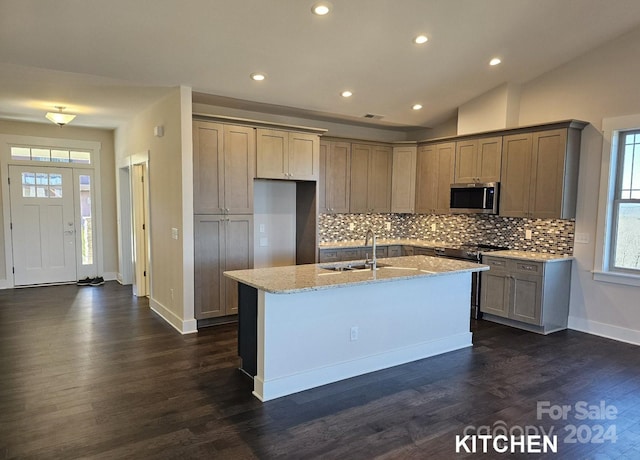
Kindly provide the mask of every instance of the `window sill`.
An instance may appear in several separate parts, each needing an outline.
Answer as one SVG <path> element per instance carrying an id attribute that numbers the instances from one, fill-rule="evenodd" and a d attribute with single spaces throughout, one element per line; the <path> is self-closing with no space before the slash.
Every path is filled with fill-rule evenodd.
<path id="1" fill-rule="evenodd" d="M 634 286 L 640 287 L 640 275 L 628 274 L 627 273 L 613 272 L 593 271 L 593 279 L 596 281 Z"/>

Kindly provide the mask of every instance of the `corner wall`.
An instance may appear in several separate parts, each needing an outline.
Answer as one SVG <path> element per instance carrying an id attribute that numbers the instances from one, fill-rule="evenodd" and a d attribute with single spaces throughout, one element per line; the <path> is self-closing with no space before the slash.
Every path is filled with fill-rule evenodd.
<path id="1" fill-rule="evenodd" d="M 191 158 L 191 92 L 189 88 L 174 88 L 163 98 L 139 114 L 125 126 L 116 130 L 116 165 L 126 165 L 129 156 L 145 152 L 149 153 L 149 227 L 150 249 L 150 307 L 182 333 L 196 332 L 196 324 L 193 314 L 193 295 L 188 295 L 193 286 L 189 286 L 185 266 L 193 255 L 193 229 L 184 219 L 185 213 L 192 211 L 183 205 L 184 186 L 192 187 L 191 183 L 184 185 L 184 173 L 192 174 L 189 164 L 183 165 L 184 157 Z M 161 138 L 154 135 L 155 126 L 164 126 L 164 134 Z M 178 229 L 178 239 L 172 238 L 172 229 Z M 182 116 L 185 106 L 189 109 L 188 117 Z M 123 228 L 123 236 L 128 234 Z"/>

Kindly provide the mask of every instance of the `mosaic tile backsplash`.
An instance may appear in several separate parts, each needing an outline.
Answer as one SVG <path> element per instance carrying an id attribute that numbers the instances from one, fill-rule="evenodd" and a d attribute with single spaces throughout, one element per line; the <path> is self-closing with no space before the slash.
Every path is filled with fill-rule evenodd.
<path id="1" fill-rule="evenodd" d="M 366 231 L 371 226 L 378 238 L 411 238 L 451 243 L 482 243 L 503 246 L 516 250 L 534 251 L 556 254 L 569 255 L 573 253 L 574 230 L 575 224 L 573 220 L 515 218 L 490 215 L 424 215 L 402 214 L 319 214 L 319 236 L 321 242 L 346 241 L 364 239 Z M 525 239 L 527 229 L 532 231 L 532 236 L 530 240 Z"/>

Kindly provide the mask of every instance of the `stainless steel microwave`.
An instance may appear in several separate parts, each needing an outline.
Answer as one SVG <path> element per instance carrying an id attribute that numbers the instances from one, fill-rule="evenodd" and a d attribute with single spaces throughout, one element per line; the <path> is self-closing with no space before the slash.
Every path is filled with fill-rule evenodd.
<path id="1" fill-rule="evenodd" d="M 469 213 L 498 214 L 499 182 L 491 182 L 489 183 L 475 183 L 451 184 L 450 189 L 450 211 L 453 213 Z"/>

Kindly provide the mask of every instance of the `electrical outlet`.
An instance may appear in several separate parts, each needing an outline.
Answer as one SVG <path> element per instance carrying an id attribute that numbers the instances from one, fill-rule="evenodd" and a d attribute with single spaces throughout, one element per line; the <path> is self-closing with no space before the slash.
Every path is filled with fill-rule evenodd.
<path id="1" fill-rule="evenodd" d="M 584 244 L 588 244 L 590 240 L 589 233 L 584 233 L 579 232 L 575 233 L 575 243 Z"/>
<path id="2" fill-rule="evenodd" d="M 171 228 L 171 235 L 172 239 L 177 240 L 179 237 L 179 232 L 177 228 Z"/>
<path id="3" fill-rule="evenodd" d="M 350 339 L 351 341 L 355 341 L 358 340 L 359 336 L 359 330 L 358 326 L 352 326 L 350 330 Z"/>
<path id="4" fill-rule="evenodd" d="M 437 227 L 438 226 L 434 223 L 432 223 L 431 226 L 431 231 L 436 231 Z"/>
<path id="5" fill-rule="evenodd" d="M 268 242 L 268 238 L 266 237 L 260 237 L 259 240 L 259 246 L 262 247 L 266 247 L 269 245 Z"/>
<path id="6" fill-rule="evenodd" d="M 354 223 L 350 223 L 349 226 L 349 230 L 352 231 L 355 229 L 355 225 Z"/>
<path id="7" fill-rule="evenodd" d="M 391 222 L 386 222 L 385 226 L 386 230 L 391 230 L 392 226 Z"/>
<path id="8" fill-rule="evenodd" d="M 526 230 L 525 231 L 525 239 L 527 240 L 531 240 L 532 238 L 532 231 L 528 229 Z"/>
<path id="9" fill-rule="evenodd" d="M 170 290 L 170 296 L 171 300 L 174 300 L 174 290 L 172 287 Z"/>

